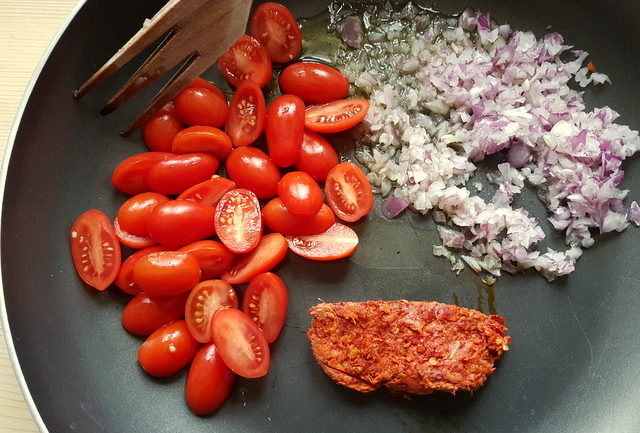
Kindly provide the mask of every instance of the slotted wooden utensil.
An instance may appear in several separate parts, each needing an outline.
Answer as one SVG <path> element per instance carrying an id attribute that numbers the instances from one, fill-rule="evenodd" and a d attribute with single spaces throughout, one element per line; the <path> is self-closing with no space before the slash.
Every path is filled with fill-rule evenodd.
<path id="1" fill-rule="evenodd" d="M 103 108 L 101 114 L 108 114 L 116 109 L 156 79 L 181 62 L 181 66 L 177 72 L 126 129 L 122 131 L 122 135 L 129 135 L 148 120 L 161 108 L 171 100 L 185 87 L 208 68 L 244 33 L 251 5 L 251 0 L 171 0 L 73 94 L 75 98 L 80 98 L 97 86 L 122 67 L 147 47 L 165 34 L 165 37 L 154 51 Z"/>

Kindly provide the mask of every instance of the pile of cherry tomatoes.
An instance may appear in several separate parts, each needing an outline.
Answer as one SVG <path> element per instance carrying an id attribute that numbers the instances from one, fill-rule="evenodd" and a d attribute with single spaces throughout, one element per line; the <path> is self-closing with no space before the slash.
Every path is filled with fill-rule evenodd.
<path id="1" fill-rule="evenodd" d="M 288 303 L 287 285 L 271 271 L 290 251 L 312 260 L 332 260 L 349 256 L 359 244 L 355 231 L 335 219 L 352 222 L 368 214 L 373 204 L 371 188 L 365 174 L 351 162 L 340 162 L 337 153 L 320 133 L 344 131 L 359 123 L 369 109 L 366 99 L 343 99 L 349 91 L 348 80 L 337 70 L 318 63 L 292 63 L 281 70 L 278 78 L 282 94 L 267 107 L 262 89 L 272 78 L 272 62 L 289 63 L 300 53 L 301 36 L 298 24 L 288 9 L 274 2 L 258 6 L 251 20 L 251 36 L 245 34 L 218 60 L 218 67 L 236 90 L 229 103 L 217 86 L 199 77 L 143 127 L 143 138 L 151 151 L 128 157 L 115 168 L 111 180 L 117 189 L 132 196 L 122 204 L 113 222 L 99 210 L 89 210 L 78 217 L 71 230 L 71 250 L 77 273 L 86 283 L 101 291 L 114 284 L 133 297 L 123 311 L 122 324 L 130 333 L 147 338 L 138 351 L 138 362 L 147 373 L 159 377 L 172 375 L 191 363 L 186 382 L 186 399 L 190 408 L 200 416 L 214 411 L 227 399 L 237 375 L 252 378 L 266 375 L 270 363 L 269 344 L 276 340 L 285 322 Z M 264 133 L 268 153 L 251 145 Z M 122 261 L 121 245 L 138 250 Z M 236 285 L 248 283 L 240 304 Z M 217 175 L 223 162 L 227 177 Z"/>

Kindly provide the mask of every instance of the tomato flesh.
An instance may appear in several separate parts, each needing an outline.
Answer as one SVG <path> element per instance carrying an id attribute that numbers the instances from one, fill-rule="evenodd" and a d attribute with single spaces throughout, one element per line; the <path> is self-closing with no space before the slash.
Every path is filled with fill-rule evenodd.
<path id="1" fill-rule="evenodd" d="M 184 320 L 178 320 L 162 327 L 153 332 L 140 347 L 138 353 L 138 361 L 142 368 L 149 374 L 156 377 L 164 377 L 169 376 L 177 372 L 189 363 L 195 355 L 200 345 L 190 334 Z"/>
<path id="2" fill-rule="evenodd" d="M 331 169 L 327 176 L 325 184 L 325 193 L 328 202 L 335 213 L 339 218 L 345 221 L 352 222 L 356 221 L 369 213 L 373 206 L 373 196 L 371 186 L 366 176 L 359 167 L 350 162 L 343 162 Z"/>
<path id="3" fill-rule="evenodd" d="M 343 99 L 319 105 L 311 106 L 306 109 L 305 116 L 305 127 L 313 131 L 324 133 L 333 133 L 347 130 L 361 122 L 365 117 L 368 111 L 370 103 L 365 99 L 357 98 L 351 99 Z"/>
<path id="4" fill-rule="evenodd" d="M 170 248 L 163 246 L 152 246 L 135 252 L 125 259 L 120 268 L 114 284 L 125 293 L 132 295 L 136 295 L 143 291 L 135 282 L 133 278 L 133 268 L 138 259 L 153 252 L 168 251 Z"/>
<path id="5" fill-rule="evenodd" d="M 264 87 L 271 79 L 272 71 L 271 61 L 265 49 L 259 41 L 248 35 L 243 35 L 230 47 L 228 51 L 221 55 L 218 60 L 218 65 L 220 70 L 226 79 L 235 87 L 239 87 L 242 82 L 247 81 L 251 81 L 260 87 Z"/>
<path id="6" fill-rule="evenodd" d="M 268 2 L 262 4 L 257 7 L 252 17 L 250 24 L 250 30 L 252 35 L 261 42 L 267 51 L 272 61 L 280 63 L 285 63 L 290 61 L 297 57 L 300 52 L 302 43 L 302 35 L 298 23 L 288 8 L 278 3 Z"/>
<path id="7" fill-rule="evenodd" d="M 117 217 L 114 220 L 113 225 L 115 232 L 117 238 L 121 244 L 130 248 L 138 249 L 150 247 L 158 243 L 149 236 L 140 236 L 134 235 L 122 229 L 122 228 Z"/>
<path id="8" fill-rule="evenodd" d="M 298 171 L 286 173 L 278 184 L 278 195 L 289 212 L 293 214 L 312 215 L 320 211 L 323 203 L 323 196 L 321 188 L 317 183 L 309 174 Z"/>
<path id="9" fill-rule="evenodd" d="M 253 192 L 260 199 L 266 199 L 274 197 L 277 193 L 277 186 L 280 179 L 280 171 L 266 153 L 259 149 L 252 146 L 247 146 L 234 149 L 226 162 L 226 169 L 229 176 L 235 183 L 237 187 L 247 189 Z"/>
<path id="10" fill-rule="evenodd" d="M 219 238 L 226 247 L 234 253 L 245 253 L 254 249 L 260 240 L 262 233 L 262 219 L 258 199 L 254 193 L 245 189 L 239 188 L 230 191 L 224 195 L 217 205 L 215 212 L 215 230 Z"/>
<path id="11" fill-rule="evenodd" d="M 122 324 L 125 329 L 132 334 L 140 336 L 148 336 L 161 327 L 181 318 L 184 314 L 188 294 L 186 293 L 171 297 L 166 297 L 150 296 L 144 293 L 139 293 L 128 302 L 123 311 L 122 318 Z"/>
<path id="12" fill-rule="evenodd" d="M 133 278 L 136 284 L 146 293 L 152 296 L 171 296 L 190 291 L 200 280 L 201 273 L 197 259 L 190 254 L 184 252 L 170 251 L 163 251 L 161 252 L 154 252 L 139 258 L 135 263 L 133 267 Z"/>
<path id="13" fill-rule="evenodd" d="M 348 93 L 349 89 L 349 83 L 347 79 L 339 70 L 323 64 L 308 62 L 298 62 L 288 66 L 279 74 L 279 81 L 280 87 L 284 93 L 295 95 L 299 97 L 307 104 L 319 104 L 331 102 L 345 97 Z"/>
<path id="14" fill-rule="evenodd" d="M 292 95 L 284 95 L 275 99 L 268 108 L 265 129 L 266 139 L 271 160 L 277 165 L 281 167 L 287 167 L 294 164 L 298 155 L 303 138 L 304 129 L 305 107 L 303 102 L 299 97 Z"/>
<path id="15" fill-rule="evenodd" d="M 292 252 L 308 259 L 320 261 L 327 261 L 339 259 L 349 256 L 354 252 L 358 245 L 359 240 L 357 234 L 350 228 L 340 223 L 336 223 L 330 228 L 321 234 L 308 236 L 289 236 L 286 238 L 289 248 Z"/>
<path id="16" fill-rule="evenodd" d="M 334 224 L 335 217 L 330 207 L 323 202 L 319 211 L 315 214 L 309 215 L 293 214 L 286 208 L 280 198 L 275 198 L 266 204 L 262 211 L 264 223 L 271 230 L 286 235 L 309 235 L 322 233 Z"/>
<path id="17" fill-rule="evenodd" d="M 286 255 L 287 249 L 286 239 L 279 233 L 271 233 L 262 237 L 259 243 L 255 249 L 247 254 L 236 256 L 229 270 L 222 274 L 220 278 L 232 284 L 240 284 L 247 283 L 257 275 L 261 273 L 269 271 L 282 261 Z"/>
<path id="18" fill-rule="evenodd" d="M 288 305 L 288 295 L 286 286 L 280 277 L 270 272 L 267 272 L 259 275 L 252 279 L 247 288 L 243 300 L 243 310 L 262 331 L 268 343 L 274 342 L 278 337 L 285 322 Z"/>
<path id="19" fill-rule="evenodd" d="M 190 332 L 195 339 L 202 343 L 208 343 L 211 339 L 211 320 L 218 310 L 225 308 L 238 308 L 238 300 L 235 291 L 228 282 L 221 280 L 206 280 L 197 284 L 192 290 L 187 301 L 185 308 L 185 319 Z"/>
<path id="20" fill-rule="evenodd" d="M 181 248 L 179 251 L 186 252 L 196 257 L 199 263 L 201 271 L 201 279 L 207 280 L 219 277 L 224 272 L 229 268 L 233 260 L 234 254 L 221 243 L 213 240 L 204 240 L 194 242 Z"/>
<path id="21" fill-rule="evenodd" d="M 220 356 L 218 350 L 214 344 L 210 343 L 200 348 L 196 354 L 192 362 L 187 375 L 185 387 L 185 397 L 188 405 L 195 414 L 201 416 L 207 415 L 216 411 L 228 398 L 232 390 L 237 376 L 229 369 Z"/>
<path id="22" fill-rule="evenodd" d="M 228 120 L 225 126 L 225 131 L 231 139 L 234 147 L 246 146 L 257 140 L 263 130 L 266 116 L 266 105 L 263 93 L 258 85 L 251 81 L 245 81 L 240 83 L 230 103 L 230 112 Z"/>
<path id="23" fill-rule="evenodd" d="M 210 206 L 215 207 L 224 194 L 232 189 L 236 188 L 236 184 L 232 181 L 226 178 L 215 175 L 212 178 L 191 187 L 186 190 L 177 197 L 177 200 L 186 200 L 198 202 Z"/>

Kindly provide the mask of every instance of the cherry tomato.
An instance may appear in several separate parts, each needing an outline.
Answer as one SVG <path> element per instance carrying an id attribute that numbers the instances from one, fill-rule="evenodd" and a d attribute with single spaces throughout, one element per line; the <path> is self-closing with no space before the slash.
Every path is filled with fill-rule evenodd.
<path id="1" fill-rule="evenodd" d="M 262 235 L 262 220 L 259 203 L 255 194 L 248 190 L 239 188 L 230 191 L 224 195 L 216 207 L 215 216 L 215 227 L 217 235 L 225 246 L 234 253 L 245 253 L 254 249 L 259 242 Z"/>
<path id="2" fill-rule="evenodd" d="M 229 109 L 227 101 L 221 93 L 215 92 L 203 87 L 188 86 L 177 95 L 174 100 L 175 112 L 178 118 L 184 123 L 191 126 L 196 125 L 203 125 L 215 127 L 221 127 L 226 121 L 229 113 Z"/>
<path id="3" fill-rule="evenodd" d="M 172 142 L 176 134 L 184 128 L 183 124 L 176 116 L 174 110 L 173 105 L 169 104 L 162 109 L 143 125 L 142 130 L 143 139 L 148 148 L 153 151 L 171 152 Z"/>
<path id="4" fill-rule="evenodd" d="M 337 152 L 325 138 L 313 131 L 305 130 L 302 143 L 300 149 L 296 163 L 296 167 L 300 170 L 307 173 L 318 182 L 324 182 L 330 169 L 339 163 L 339 158 Z"/>
<path id="5" fill-rule="evenodd" d="M 161 244 L 174 247 L 179 247 L 212 236 L 215 232 L 214 218 L 215 214 L 215 208 L 196 202 L 184 200 L 173 200 L 160 204 L 153 210 L 149 222 L 149 232 L 152 239 Z"/>
<path id="6" fill-rule="evenodd" d="M 109 287 L 115 280 L 121 264 L 121 250 L 113 227 L 108 217 L 103 213 L 92 208 L 80 215 L 75 221 L 71 229 L 70 236 L 71 253 L 76 271 L 82 280 L 89 285 L 101 291 Z"/>
<path id="7" fill-rule="evenodd" d="M 218 350 L 214 344 L 210 343 L 200 348 L 196 354 L 192 362 L 187 375 L 185 387 L 185 395 L 187 403 L 190 408 L 196 415 L 203 416 L 216 411 L 228 398 L 232 390 L 237 376 L 227 366 L 219 355 Z"/>
<path id="8" fill-rule="evenodd" d="M 224 194 L 232 189 L 236 188 L 236 184 L 232 181 L 226 178 L 215 175 L 212 178 L 193 186 L 186 190 L 177 197 L 177 200 L 186 200 L 198 202 L 210 206 L 215 207 Z"/>
<path id="9" fill-rule="evenodd" d="M 192 186 L 211 178 L 215 173 L 219 166 L 219 161 L 214 157 L 210 155 L 202 153 L 193 153 L 191 154 L 175 155 L 169 158 L 159 162 L 150 168 L 146 176 L 146 180 L 149 187 L 152 191 L 164 194 L 180 194 Z"/>
<path id="10" fill-rule="evenodd" d="M 144 152 L 146 153 L 137 154 L 127 158 L 120 163 L 114 170 L 111 181 L 116 188 L 125 193 L 133 195 L 148 191 L 150 191 L 146 178 L 147 174 L 151 168 L 161 161 L 172 158 L 175 154 L 164 152 Z"/>
<path id="11" fill-rule="evenodd" d="M 271 104 L 267 112 L 265 130 L 267 143 L 270 157 L 275 164 L 281 167 L 287 167 L 294 164 L 298 155 L 303 138 L 304 128 L 305 106 L 301 99 L 293 95 L 284 95 L 275 99 Z"/>
<path id="12" fill-rule="evenodd" d="M 236 309 L 221 309 L 213 318 L 211 322 L 211 332 L 214 344 L 218 349 L 223 362 L 235 373 L 246 378 L 255 378 L 264 376 L 268 371 L 270 360 L 269 346 L 263 334 L 247 315 Z"/>
<path id="13" fill-rule="evenodd" d="M 130 248 L 138 249 L 150 247 L 158 243 L 149 236 L 140 236 L 134 235 L 122 229 L 119 222 L 118 218 L 115 218 L 113 225 L 115 232 L 116 236 L 121 244 Z"/>
<path id="14" fill-rule="evenodd" d="M 274 198 L 264 206 L 262 213 L 264 224 L 271 230 L 286 235 L 291 235 L 295 236 L 302 235 L 309 235 L 321 233 L 325 231 L 335 223 L 335 217 L 329 206 L 323 203 L 320 210 L 316 214 L 310 215 L 306 215 L 294 214 L 287 210 L 280 198 Z"/>
<path id="15" fill-rule="evenodd" d="M 199 264 L 196 258 L 188 253 L 173 251 L 163 251 L 161 252 L 154 252 L 139 258 L 135 263 L 133 267 L 133 278 L 136 284 L 147 294 L 153 296 L 172 296 L 189 291 L 200 281 L 200 271 Z"/>
<path id="16" fill-rule="evenodd" d="M 258 198 L 263 199 L 273 198 L 277 193 L 277 186 L 280 179 L 280 171 L 266 153 L 252 146 L 247 146 L 234 149 L 227 159 L 226 164 L 227 175 L 234 181 L 237 187 L 247 189 L 255 193 Z"/>
<path id="17" fill-rule="evenodd" d="M 274 342 L 279 335 L 284 324 L 287 312 L 288 304 L 288 299 L 287 288 L 281 278 L 270 272 L 266 272 L 258 275 L 252 279 L 247 288 L 243 300 L 243 310 L 262 331 L 268 343 Z"/>
<path id="18" fill-rule="evenodd" d="M 170 248 L 163 246 L 152 246 L 136 252 L 130 255 L 122 264 L 114 284 L 125 293 L 132 295 L 136 295 L 143 291 L 135 282 L 133 276 L 133 268 L 138 259 L 153 252 L 168 251 Z"/>
<path id="19" fill-rule="evenodd" d="M 200 240 L 183 247 L 178 251 L 186 252 L 196 257 L 199 263 L 201 271 L 201 279 L 207 280 L 219 277 L 224 272 L 229 268 L 233 260 L 234 255 L 222 243 L 212 240 Z"/>
<path id="20" fill-rule="evenodd" d="M 299 97 L 307 104 L 319 104 L 331 102 L 345 97 L 349 90 L 349 83 L 346 77 L 338 70 L 324 64 L 307 62 L 299 62 L 288 66 L 279 74 L 279 83 L 283 93 L 295 95 Z"/>
<path id="21" fill-rule="evenodd" d="M 302 35 L 298 23 L 288 8 L 280 4 L 271 2 L 260 4 L 256 9 L 250 23 L 250 29 L 252 36 L 260 41 L 268 53 L 272 61 L 280 63 L 286 63 L 297 57 L 300 52 L 302 43 Z"/>
<path id="22" fill-rule="evenodd" d="M 323 233 L 317 235 L 303 236 L 287 236 L 286 239 L 290 250 L 296 254 L 311 260 L 324 261 L 334 260 L 346 257 L 352 254 L 357 247 L 359 240 L 357 234 L 351 228 L 336 222 L 333 226 Z"/>
<path id="23" fill-rule="evenodd" d="M 218 66 L 224 76 L 233 86 L 238 87 L 244 81 L 251 81 L 255 83 L 260 87 L 264 87 L 271 79 L 272 71 L 271 61 L 265 49 L 257 39 L 247 35 L 243 35 L 223 54 L 218 58 Z"/>
<path id="24" fill-rule="evenodd" d="M 226 273 L 222 274 L 220 278 L 232 284 L 242 284 L 248 282 L 259 274 L 269 271 L 284 259 L 287 251 L 287 246 L 286 239 L 279 233 L 272 233 L 263 236 L 258 245 L 254 250 L 249 253 L 236 257 L 230 269 Z"/>
<path id="25" fill-rule="evenodd" d="M 323 204 L 323 196 L 321 188 L 317 183 L 309 174 L 299 171 L 294 171 L 284 175 L 278 184 L 278 195 L 289 212 L 293 214 L 312 215 L 319 212 Z"/>
<path id="26" fill-rule="evenodd" d="M 153 210 L 158 204 L 168 201 L 170 199 L 165 195 L 153 192 L 145 192 L 134 196 L 130 198 L 122 204 L 118 212 L 117 219 L 122 230 L 126 231 L 130 234 L 138 236 L 149 236 L 148 221 Z"/>
<path id="27" fill-rule="evenodd" d="M 150 296 L 144 293 L 139 293 L 128 302 L 123 311 L 122 318 L 122 326 L 129 332 L 135 335 L 142 336 L 148 336 L 161 327 L 183 317 L 186 303 L 189 293 L 184 293 L 174 296 Z"/>
<path id="28" fill-rule="evenodd" d="M 232 149 L 232 142 L 228 135 L 219 129 L 211 126 L 192 126 L 182 130 L 176 134 L 172 142 L 171 151 L 178 154 L 191 153 L 197 152 L 210 154 L 218 159 L 223 159 L 227 157 Z"/>
<path id="29" fill-rule="evenodd" d="M 222 99 L 226 100 L 226 97 L 222 91 L 216 85 L 209 81 L 203 78 L 199 77 L 191 82 L 187 87 L 195 87 L 204 88 L 211 91 Z"/>
<path id="30" fill-rule="evenodd" d="M 264 96 L 259 86 L 251 81 L 244 81 L 238 86 L 230 104 L 230 111 L 228 120 L 225 126 L 225 131 L 231 139 L 235 147 L 247 146 L 257 140 L 264 128 L 266 113 L 266 105 Z"/>
<path id="31" fill-rule="evenodd" d="M 187 325 L 193 337 L 198 341 L 205 344 L 211 340 L 211 320 L 218 310 L 225 308 L 238 308 L 238 301 L 237 296 L 234 290 L 228 282 L 221 280 L 205 280 L 196 285 L 192 290 L 186 303 L 184 312 Z"/>
<path id="32" fill-rule="evenodd" d="M 373 196 L 370 184 L 366 176 L 359 167 L 350 162 L 343 162 L 331 169 L 327 176 L 325 187 L 325 193 L 327 201 L 337 216 L 344 221 L 353 222 L 361 218 L 369 213 L 373 206 Z"/>
<path id="33" fill-rule="evenodd" d="M 188 330 L 184 320 L 178 320 L 162 327 L 153 332 L 141 346 L 138 352 L 138 361 L 142 368 L 149 374 L 156 377 L 164 377 L 169 376 L 177 372 L 189 363 L 195 355 L 200 345 L 191 335 Z"/>
<path id="34" fill-rule="evenodd" d="M 306 109 L 305 116 L 305 127 L 313 131 L 324 133 L 332 133 L 344 131 L 356 125 L 362 121 L 366 115 L 369 108 L 369 102 L 365 99 L 357 98 L 351 99 L 343 99 L 319 105 L 310 106 Z"/>

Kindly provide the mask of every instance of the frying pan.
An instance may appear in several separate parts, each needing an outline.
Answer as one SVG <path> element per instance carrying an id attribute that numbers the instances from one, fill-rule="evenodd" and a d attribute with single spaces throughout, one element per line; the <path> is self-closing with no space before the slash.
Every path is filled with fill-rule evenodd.
<path id="1" fill-rule="evenodd" d="M 273 345 L 272 367 L 266 378 L 238 381 L 228 402 L 215 415 L 199 418 L 190 413 L 183 399 L 185 370 L 168 379 L 151 379 L 136 365 L 136 352 L 141 340 L 123 331 L 119 316 L 128 298 L 114 289 L 100 293 L 82 284 L 72 269 L 67 237 L 71 222 L 85 209 L 98 208 L 113 216 L 125 198 L 110 185 L 109 174 L 120 159 L 145 150 L 139 135 L 124 139 L 116 133 L 149 99 L 149 93 L 109 117 L 98 116 L 100 107 L 132 71 L 133 65 L 80 102 L 72 100 L 71 93 L 162 5 L 160 1 L 88 0 L 79 10 L 52 51 L 33 88 L 17 128 L 6 175 L 1 225 L 2 278 L 6 317 L 25 390 L 33 401 L 31 409 L 41 429 L 53 432 L 356 432 L 640 432 L 640 329 L 636 320 L 640 311 L 638 261 L 640 230 L 631 227 L 624 233 L 598 237 L 596 244 L 578 261 L 576 272 L 551 284 L 535 273 L 501 277 L 490 291 L 469 269 L 457 276 L 449 271 L 446 261 L 431 256 L 431 246 L 439 241 L 432 218 L 409 213 L 391 222 L 381 217 L 379 207 L 364 221 L 354 226 L 361 238 L 360 248 L 350 259 L 320 264 L 289 255 L 276 271 L 291 288 L 288 321 L 279 340 Z M 320 299 L 328 301 L 382 299 L 437 300 L 505 315 L 513 343 L 484 387 L 473 394 L 435 395 L 410 399 L 395 398 L 382 391 L 364 395 L 336 385 L 316 365 L 304 334 L 310 323 L 306 310 Z M 493 19 L 542 36 L 549 25 L 570 43 L 589 52 L 601 71 L 609 75 L 614 85 L 586 91 L 586 103 L 591 107 L 609 104 L 621 113 L 621 122 L 640 128 L 640 25 L 640 3 L 633 0 L 611 2 L 555 0 L 521 1 L 451 0 L 440 6 L 444 12 L 456 12 L 469 5 L 492 13 Z M 625 165 L 627 174 L 623 187 L 632 189 L 628 200 L 639 200 L 640 164 L 636 157 Z M 290 1 L 283 2 L 299 17 L 316 15 L 328 5 L 326 1 Z M 547 228 L 542 207 L 532 196 L 525 201 Z M 214 69 L 207 78 L 222 82 Z"/>

